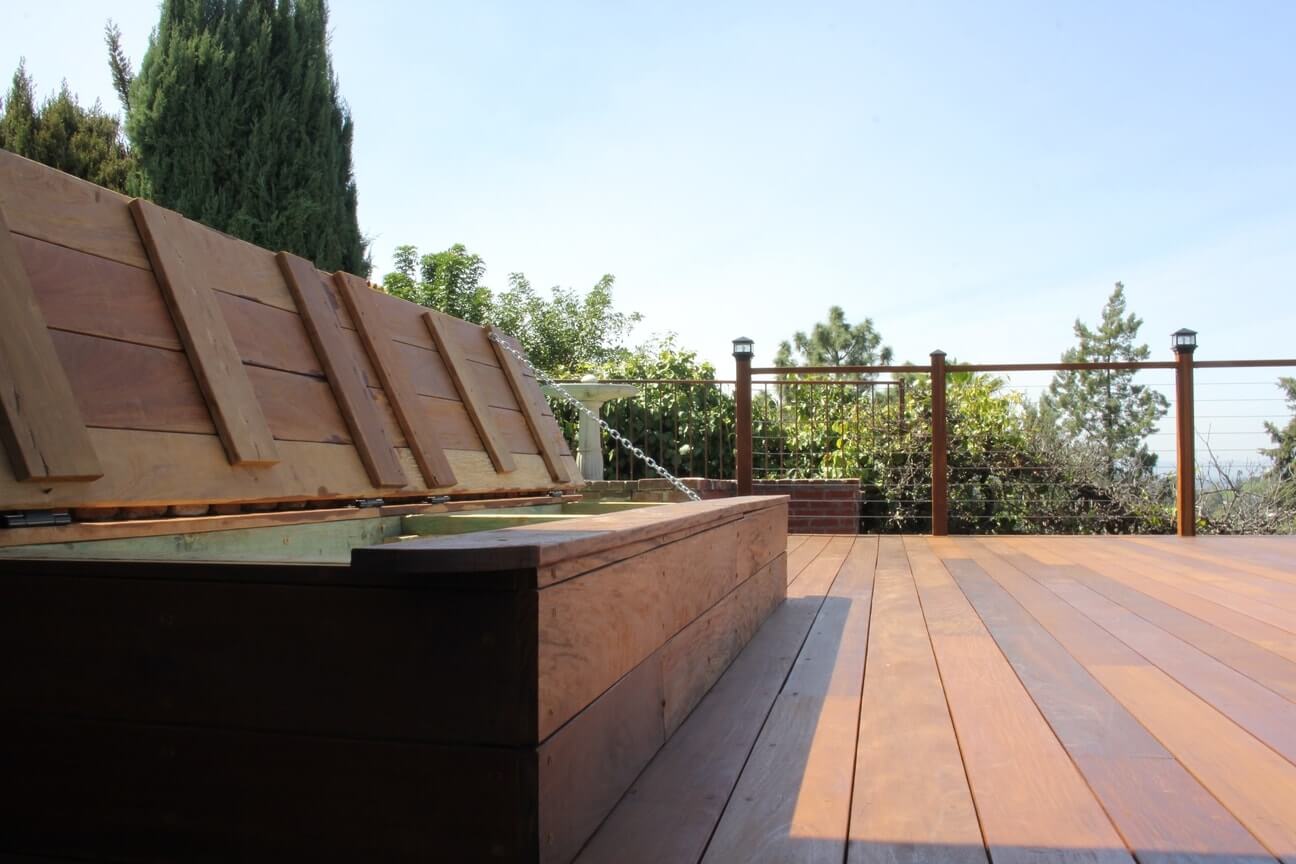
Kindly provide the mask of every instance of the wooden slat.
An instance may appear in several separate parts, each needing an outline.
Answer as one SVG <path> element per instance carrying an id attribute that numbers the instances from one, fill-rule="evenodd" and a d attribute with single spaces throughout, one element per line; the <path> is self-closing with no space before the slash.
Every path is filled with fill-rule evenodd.
<path id="1" fill-rule="evenodd" d="M 886 537 L 880 543 L 889 552 L 899 546 L 899 562 L 890 555 L 881 555 L 874 588 L 866 671 L 862 698 L 849 835 L 848 864 L 891 864 L 898 861 L 926 864 L 962 862 L 984 864 L 986 858 L 977 817 L 913 579 L 900 538 Z"/>
<path id="2" fill-rule="evenodd" d="M 228 264 L 212 254 L 208 239 L 216 233 L 143 199 L 135 199 L 130 206 L 142 239 L 209 408 L 231 465 L 246 467 L 271 466 L 279 461 L 278 451 L 210 284 Z"/>
<path id="3" fill-rule="evenodd" d="M 807 537 L 806 541 L 793 551 L 789 553 L 788 562 L 788 573 L 789 585 L 793 584 L 804 570 L 825 550 L 831 537 L 827 535 L 813 535 Z"/>
<path id="4" fill-rule="evenodd" d="M 360 277 L 340 272 L 334 274 L 334 284 L 343 297 L 364 344 L 419 467 L 430 488 L 452 486 L 456 482 L 453 470 L 447 460 L 435 430 L 431 426 L 409 379 L 397 365 L 390 337 L 374 305 L 376 294 Z"/>
<path id="5" fill-rule="evenodd" d="M 527 378 L 519 361 L 501 344 L 494 339 L 501 339 L 520 351 L 518 343 L 502 331 L 492 325 L 487 328 L 487 333 L 492 339 L 491 343 L 513 391 L 520 409 L 523 413 L 531 430 L 539 451 L 554 481 L 561 483 L 572 483 L 572 476 L 561 457 L 561 450 L 555 439 L 561 438 L 555 422 L 544 418 L 540 405 L 544 400 L 533 377 Z"/>
<path id="6" fill-rule="evenodd" d="M 371 482 L 378 487 L 399 487 L 407 484 L 393 445 L 385 433 L 379 413 L 344 340 L 334 311 L 327 301 L 318 272 L 309 261 L 281 251 L 277 257 L 285 279 L 295 299 L 302 319 L 333 392 Z"/>
<path id="7" fill-rule="evenodd" d="M 987 847 L 994 861 L 1035 861 L 1034 849 L 1049 848 L 1051 861 L 1102 862 L 1132 861 L 1122 840 L 961 591 L 928 545 L 937 548 L 935 539 L 906 538 L 906 545 L 928 626 Z"/>
<path id="8" fill-rule="evenodd" d="M 0 212 L 0 436 L 17 479 L 24 481 L 80 481 L 96 479 L 103 473 L 78 410 L 71 384 L 59 361 L 45 321 L 4 216 Z"/>
<path id="9" fill-rule="evenodd" d="M 765 724 L 703 860 L 714 862 L 842 862 L 844 856 L 851 795 L 855 741 L 864 669 L 874 565 L 871 544 L 861 543 L 857 553 L 853 538 L 834 538 L 830 545 L 845 559 L 795 665 Z"/>
<path id="10" fill-rule="evenodd" d="M 459 397 L 474 425 L 486 450 L 497 470 L 502 473 L 514 471 L 516 466 L 494 423 L 488 404 L 480 390 L 469 361 L 462 355 L 458 345 L 452 342 L 446 327 L 440 319 L 447 317 L 432 311 L 425 311 L 422 316 L 433 337 L 442 360 L 453 381 Z"/>
<path id="11" fill-rule="evenodd" d="M 1266 858 L 1265 849 L 1171 755 L 1168 751 L 982 568 L 1003 569 L 1004 561 L 983 548 L 971 550 L 975 560 L 954 560 L 945 562 L 959 584 L 1130 847 L 1141 862 L 1172 855 L 1175 861 L 1206 863 L 1228 857 Z"/>

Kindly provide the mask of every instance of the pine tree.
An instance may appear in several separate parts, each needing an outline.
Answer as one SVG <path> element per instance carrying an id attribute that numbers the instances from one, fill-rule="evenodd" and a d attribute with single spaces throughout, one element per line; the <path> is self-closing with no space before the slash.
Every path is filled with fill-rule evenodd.
<path id="1" fill-rule="evenodd" d="M 848 321 L 841 306 L 832 306 L 828 311 L 828 321 L 816 323 L 808 334 L 801 331 L 795 333 L 791 342 L 781 341 L 775 359 L 775 366 L 797 366 L 793 351 L 799 353 L 808 366 L 828 366 L 890 364 L 893 355 L 892 348 L 883 345 L 871 318 L 865 318 L 861 323 L 853 325 Z"/>
<path id="2" fill-rule="evenodd" d="M 87 109 L 81 106 L 65 81 L 57 94 L 36 108 L 33 83 L 21 61 L 4 104 L 3 114 L 0 118 L 0 146 L 10 151 L 114 190 L 125 192 L 134 166 L 133 159 L 123 141 L 118 119 L 103 112 L 98 103 Z"/>
<path id="3" fill-rule="evenodd" d="M 328 52 L 327 11 L 324 0 L 163 0 L 160 21 L 133 81 L 128 63 L 108 36 L 112 74 L 127 81 L 127 132 L 139 159 L 147 195 L 164 206 L 263 247 L 293 251 L 327 270 L 341 269 L 366 275 L 369 269 L 356 215 L 357 196 L 351 161 L 353 127 L 349 112 L 340 99 Z"/>
<path id="4" fill-rule="evenodd" d="M 1162 394 L 1134 382 L 1135 370 L 1062 371 L 1056 374 L 1043 401 L 1046 408 L 1056 413 L 1064 431 L 1097 447 L 1109 482 L 1122 476 L 1135 477 L 1147 474 L 1155 466 L 1156 456 L 1147 449 L 1145 440 L 1168 409 L 1168 402 Z M 1144 361 L 1151 355 L 1148 346 L 1135 344 L 1142 320 L 1132 313 L 1127 315 L 1123 283 L 1117 282 L 1103 309 L 1101 322 L 1095 330 L 1077 319 L 1073 327 L 1079 344 L 1062 355 L 1062 362 L 1101 363 Z"/>

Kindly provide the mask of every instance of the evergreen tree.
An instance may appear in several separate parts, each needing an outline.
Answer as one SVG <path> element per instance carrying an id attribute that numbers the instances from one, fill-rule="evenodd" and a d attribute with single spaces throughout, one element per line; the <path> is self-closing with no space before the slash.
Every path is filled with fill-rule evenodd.
<path id="1" fill-rule="evenodd" d="M 775 366 L 792 366 L 799 365 L 794 353 L 794 348 L 807 366 L 886 365 L 892 361 L 893 353 L 889 346 L 883 346 L 881 337 L 875 329 L 871 318 L 866 318 L 861 323 L 853 325 L 848 321 L 841 306 L 832 306 L 828 311 L 827 322 L 817 322 L 808 334 L 801 331 L 795 332 L 791 342 L 781 341 L 775 357 Z"/>
<path id="2" fill-rule="evenodd" d="M 1136 370 L 1058 371 L 1043 399 L 1045 408 L 1055 413 L 1064 431 L 1072 436 L 1081 438 L 1097 448 L 1109 482 L 1120 476 L 1135 477 L 1149 473 L 1156 463 L 1156 456 L 1149 451 L 1144 442 L 1168 408 L 1168 402 L 1162 394 L 1134 382 Z M 1095 330 L 1077 319 L 1073 327 L 1079 344 L 1062 355 L 1062 362 L 1100 363 L 1144 361 L 1150 356 L 1147 344 L 1135 345 L 1143 321 L 1132 313 L 1127 315 L 1123 283 L 1118 282 L 1103 309 L 1101 322 Z"/>
<path id="3" fill-rule="evenodd" d="M 1273 476 L 1286 486 L 1288 495 L 1296 498 L 1296 377 L 1281 377 L 1277 385 L 1283 390 L 1289 409 L 1293 412 L 1293 416 L 1282 429 L 1274 423 L 1266 421 L 1264 426 L 1276 447 L 1261 451 L 1275 461 L 1272 471 Z"/>
<path id="4" fill-rule="evenodd" d="M 36 108 L 33 83 L 21 61 L 3 104 L 3 114 L 0 118 L 0 146 L 10 151 L 114 190 L 125 192 L 134 166 L 133 159 L 122 139 L 119 120 L 115 117 L 104 113 L 98 103 L 87 109 L 81 106 L 64 81 L 57 94 Z"/>
<path id="5" fill-rule="evenodd" d="M 144 181 L 143 192 L 163 206 L 261 246 L 295 252 L 327 270 L 342 269 L 365 275 L 369 271 L 356 214 L 357 197 L 351 162 L 352 120 L 340 99 L 328 52 L 327 9 L 322 0 L 163 0 L 160 21 L 134 80 L 109 28 L 110 64 L 116 81 L 123 80 L 128 104 L 127 131 L 138 157 Z"/>

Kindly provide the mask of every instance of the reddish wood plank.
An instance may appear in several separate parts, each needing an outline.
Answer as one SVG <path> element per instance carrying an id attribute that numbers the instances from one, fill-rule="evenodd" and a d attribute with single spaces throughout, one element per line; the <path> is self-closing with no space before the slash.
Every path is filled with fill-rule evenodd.
<path id="1" fill-rule="evenodd" d="M 215 255 L 209 240 L 216 233 L 143 199 L 135 199 L 130 207 L 195 373 L 231 464 L 244 467 L 270 466 L 280 461 L 274 441 L 210 284 L 228 264 Z"/>
<path id="2" fill-rule="evenodd" d="M 832 542 L 845 553 L 843 563 L 788 679 L 769 716 L 703 859 L 715 862 L 841 862 L 844 856 L 851 799 L 854 754 L 867 643 L 875 557 L 870 543 L 860 543 L 858 551 L 850 538 L 835 538 Z"/>
<path id="3" fill-rule="evenodd" d="M 494 422 L 488 403 L 480 389 L 470 362 L 462 355 L 459 346 L 452 342 L 445 323 L 441 319 L 448 317 L 429 310 L 423 313 L 423 318 L 434 339 L 439 354 L 453 381 L 459 397 L 497 471 L 503 473 L 515 470 L 516 465 Z"/>
<path id="4" fill-rule="evenodd" d="M 959 552 L 969 552 L 975 560 L 949 560 L 946 564 L 1080 770 L 1140 862 L 1163 860 L 1206 863 L 1220 859 L 1260 861 L 1268 857 L 1263 847 L 1171 755 L 1141 724 L 990 576 L 986 569 L 1000 571 L 1007 565 L 986 547 L 959 543 Z"/>
<path id="5" fill-rule="evenodd" d="M 1125 844 L 967 600 L 932 550 L 944 548 L 934 539 L 906 538 L 906 545 L 985 838 L 994 861 L 1038 861 L 1037 850 L 1046 849 L 1052 861 L 1131 861 Z"/>
<path id="6" fill-rule="evenodd" d="M 80 481 L 97 479 L 103 473 L 76 404 L 72 386 L 61 365 L 45 321 L 4 216 L 0 212 L 0 436 L 17 480 L 26 481 Z"/>
<path id="7" fill-rule="evenodd" d="M 379 487 L 401 487 L 407 482 L 391 441 L 384 430 L 379 413 L 349 349 L 343 339 L 337 319 L 325 296 L 318 272 L 309 261 L 281 251 L 277 257 L 285 279 L 297 303 L 302 320 L 310 337 L 356 447 L 372 483 Z"/>
<path id="8" fill-rule="evenodd" d="M 526 377 L 519 361 L 500 342 L 491 342 L 521 410 L 531 430 L 539 451 L 553 479 L 559 483 L 570 483 L 573 478 L 561 456 L 561 450 L 556 439 L 561 438 L 555 422 L 544 418 L 541 406 L 544 400 L 534 379 Z M 518 351 L 521 345 L 493 325 L 487 328 L 487 333 L 492 337 L 503 340 Z"/>
<path id="9" fill-rule="evenodd" d="M 893 864 L 898 861 L 936 864 L 986 861 L 980 828 L 912 574 L 899 537 L 883 537 L 875 581 L 862 700 L 849 833 L 849 864 Z"/>
<path id="10" fill-rule="evenodd" d="M 408 377 L 397 364 L 389 333 L 385 328 L 376 306 L 378 295 L 359 277 L 341 272 L 334 274 L 334 284 L 342 296 L 368 353 L 419 467 L 429 487 L 443 487 L 455 485 L 455 477 L 436 432 L 432 427 Z"/>

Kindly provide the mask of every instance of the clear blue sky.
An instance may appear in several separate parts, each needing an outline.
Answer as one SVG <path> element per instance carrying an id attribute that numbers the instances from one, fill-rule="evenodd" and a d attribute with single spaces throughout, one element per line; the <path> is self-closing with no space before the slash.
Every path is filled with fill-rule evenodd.
<path id="1" fill-rule="evenodd" d="M 919 361 L 937 346 L 966 361 L 1054 359 L 1070 342 L 1073 318 L 1095 319 L 1113 281 L 1122 279 L 1156 357 L 1168 356 L 1168 333 L 1185 324 L 1201 331 L 1202 358 L 1296 355 L 1296 2 L 886 3 L 334 3 L 332 12 L 334 65 L 356 123 L 355 163 L 363 230 L 372 237 L 376 276 L 388 269 L 394 245 L 409 242 L 431 251 L 461 241 L 486 258 L 493 287 L 520 269 L 537 285 L 589 286 L 604 272 L 616 273 L 619 306 L 645 314 L 638 336 L 671 330 L 727 372 L 729 338 L 744 333 L 757 341 L 758 362 L 771 360 L 777 342 L 841 304 L 852 319 L 870 315 L 899 358 Z M 115 111 L 102 44 L 103 19 L 113 14 L 137 65 L 157 15 L 156 2 L 68 2 L 6 3 L 0 58 L 5 75 L 23 54 L 43 93 L 65 78 L 84 101 L 100 98 Z"/>

